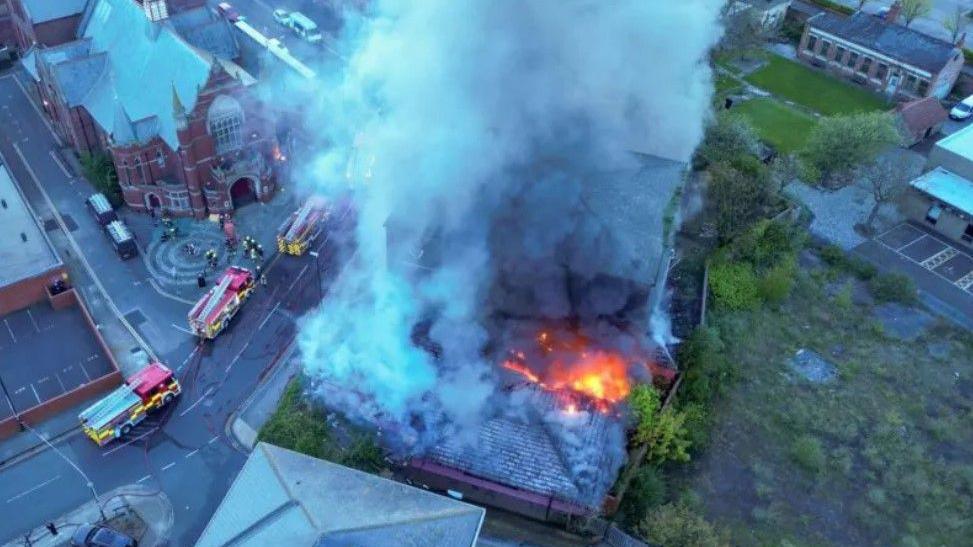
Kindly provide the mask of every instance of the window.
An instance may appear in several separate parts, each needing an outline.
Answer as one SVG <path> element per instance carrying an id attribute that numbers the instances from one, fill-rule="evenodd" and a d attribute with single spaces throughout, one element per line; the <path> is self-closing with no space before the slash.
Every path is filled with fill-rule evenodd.
<path id="1" fill-rule="evenodd" d="M 243 114 L 241 106 L 234 98 L 226 95 L 219 95 L 210 106 L 207 116 L 209 134 L 215 139 L 216 154 L 224 154 L 241 148 L 243 143 L 242 134 Z"/>
<path id="2" fill-rule="evenodd" d="M 937 205 L 933 205 L 928 211 L 925 219 L 928 223 L 935 226 L 943 210 Z"/>
<path id="3" fill-rule="evenodd" d="M 872 60 L 871 58 L 865 57 L 863 60 L 861 65 L 858 71 L 863 74 L 867 74 L 871 66 Z"/>
<path id="4" fill-rule="evenodd" d="M 915 90 L 918 79 L 915 75 L 909 74 L 906 79 L 905 84 L 905 88 L 911 91 Z"/>
<path id="5" fill-rule="evenodd" d="M 917 90 L 917 94 L 921 96 L 925 96 L 927 94 L 929 86 L 929 81 L 925 80 L 920 80 L 918 84 Z"/>
<path id="6" fill-rule="evenodd" d="M 187 193 L 182 193 L 176 194 L 174 193 L 169 195 L 169 199 L 172 210 L 188 210 L 190 207 L 189 202 L 189 198 Z"/>
<path id="7" fill-rule="evenodd" d="M 967 225 L 963 234 L 961 237 L 962 240 L 968 242 L 973 242 L 973 222 Z"/>
<path id="8" fill-rule="evenodd" d="M 856 64 L 858 60 L 859 56 L 859 54 L 855 52 L 851 52 L 851 53 L 848 58 L 847 65 L 849 67 L 853 69 Z"/>
<path id="9" fill-rule="evenodd" d="M 836 53 L 835 60 L 836 62 L 841 63 L 843 59 L 846 52 L 847 52 L 846 48 L 840 46 L 836 48 Z"/>
<path id="10" fill-rule="evenodd" d="M 156 163 L 157 163 L 159 167 L 164 167 L 166 162 L 165 160 L 165 156 L 161 149 L 159 149 L 158 151 L 157 149 Z"/>
<path id="11" fill-rule="evenodd" d="M 812 35 L 809 35 L 807 45 L 807 50 L 813 53 L 818 40 L 816 36 Z"/>
<path id="12" fill-rule="evenodd" d="M 832 44 L 826 40 L 822 40 L 821 47 L 820 55 L 824 57 L 827 57 L 830 51 Z"/>
<path id="13" fill-rule="evenodd" d="M 878 66 L 875 77 L 880 80 L 884 80 L 888 72 L 888 65 L 881 62 Z"/>

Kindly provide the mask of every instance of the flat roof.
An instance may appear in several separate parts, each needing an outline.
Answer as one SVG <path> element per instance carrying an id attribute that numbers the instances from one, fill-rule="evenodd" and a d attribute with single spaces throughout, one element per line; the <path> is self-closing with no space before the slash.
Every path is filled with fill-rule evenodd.
<path id="1" fill-rule="evenodd" d="M 62 264 L 46 235 L 37 222 L 32 211 L 4 165 L 0 164 L 0 262 L 3 266 L 0 270 L 0 288 L 28 278 L 43 274 Z"/>
<path id="2" fill-rule="evenodd" d="M 935 198 L 940 201 L 969 215 L 973 215 L 973 182 L 940 167 L 938 167 L 911 181 L 911 186 Z"/>
<path id="3" fill-rule="evenodd" d="M 943 149 L 968 159 L 973 160 L 973 125 L 969 125 L 943 138 L 936 142 L 936 146 Z"/>

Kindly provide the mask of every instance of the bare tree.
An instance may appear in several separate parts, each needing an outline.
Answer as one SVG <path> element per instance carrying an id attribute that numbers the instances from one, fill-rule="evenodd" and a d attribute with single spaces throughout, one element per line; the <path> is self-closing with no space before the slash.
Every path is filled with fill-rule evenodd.
<path id="1" fill-rule="evenodd" d="M 908 27 L 915 19 L 929 14 L 932 8 L 932 0 L 901 0 L 901 15 L 905 22 L 905 26 Z"/>
<path id="2" fill-rule="evenodd" d="M 901 150 L 894 150 L 879 157 L 858 170 L 859 183 L 871 192 L 874 203 L 865 222 L 865 227 L 870 231 L 874 231 L 874 223 L 879 211 L 883 204 L 893 201 L 908 187 L 909 182 L 915 178 L 921 171 L 921 162 L 908 153 Z"/>
<path id="3" fill-rule="evenodd" d="M 857 6 L 857 10 L 859 11 L 863 10 L 864 6 L 867 4 L 868 0 L 858 0 Z"/>
<path id="4" fill-rule="evenodd" d="M 963 9 L 960 5 L 956 5 L 954 12 L 950 14 L 944 19 L 942 23 L 944 27 L 951 35 L 951 42 L 956 43 L 966 24 L 966 16 Z"/>

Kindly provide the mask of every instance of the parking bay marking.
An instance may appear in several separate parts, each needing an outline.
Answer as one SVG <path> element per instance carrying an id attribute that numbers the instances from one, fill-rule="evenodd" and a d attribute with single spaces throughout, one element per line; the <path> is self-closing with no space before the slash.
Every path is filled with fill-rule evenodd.
<path id="1" fill-rule="evenodd" d="M 56 476 L 41 483 L 29 489 L 6 500 L 6 503 L 10 503 L 30 494 L 31 493 L 38 490 L 51 483 L 61 478 L 61 474 Z"/>

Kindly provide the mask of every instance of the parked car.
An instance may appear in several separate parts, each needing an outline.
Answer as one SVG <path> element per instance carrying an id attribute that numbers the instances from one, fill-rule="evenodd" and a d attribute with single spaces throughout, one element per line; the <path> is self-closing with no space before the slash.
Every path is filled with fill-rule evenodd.
<path id="1" fill-rule="evenodd" d="M 243 19 L 240 15 L 238 11 L 228 2 L 221 2 L 217 4 L 217 11 L 229 21 L 236 22 Z"/>
<path id="2" fill-rule="evenodd" d="M 955 105 L 949 112 L 949 117 L 954 120 L 965 120 L 973 116 L 973 94 Z"/>
<path id="3" fill-rule="evenodd" d="M 273 18 L 277 23 L 285 26 L 289 26 L 290 17 L 290 13 L 286 10 L 277 8 L 273 12 Z"/>
<path id="4" fill-rule="evenodd" d="M 136 540 L 118 531 L 102 526 L 91 524 L 79 526 L 76 530 L 71 539 L 71 546 L 76 547 L 137 547 L 138 543 Z"/>

